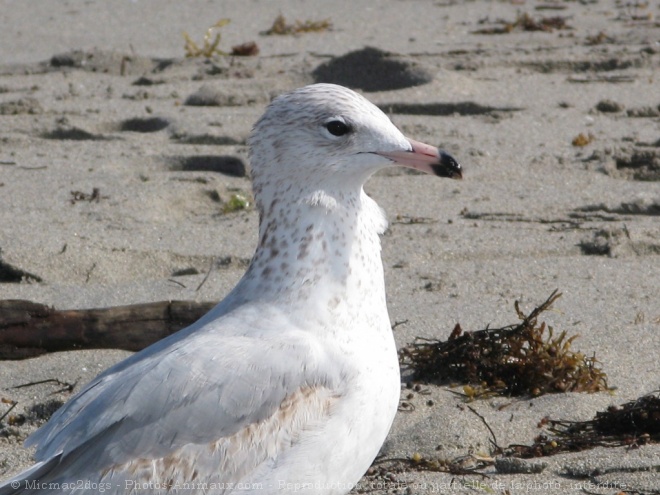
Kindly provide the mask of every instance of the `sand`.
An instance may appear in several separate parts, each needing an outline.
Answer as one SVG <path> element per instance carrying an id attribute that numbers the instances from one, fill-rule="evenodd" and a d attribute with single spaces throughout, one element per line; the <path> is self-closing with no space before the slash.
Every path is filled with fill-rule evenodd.
<path id="1" fill-rule="evenodd" d="M 598 358 L 614 392 L 553 394 L 535 398 L 495 398 L 469 403 L 489 423 L 500 445 L 532 443 L 542 417 L 584 421 L 611 405 L 628 401 L 660 388 L 660 188 L 659 5 L 636 6 L 608 0 L 589 2 L 449 2 L 384 0 L 371 3 L 306 1 L 72 1 L 26 2 L 1 0 L 0 51 L 0 299 L 26 299 L 63 309 L 102 307 L 172 299 L 218 301 L 240 277 L 256 241 L 257 213 L 252 209 L 227 213 L 224 206 L 234 194 L 250 195 L 245 138 L 273 95 L 329 76 L 362 89 L 410 137 L 444 147 L 460 160 L 466 172 L 463 182 L 444 181 L 400 171 L 378 174 L 366 189 L 387 212 L 392 225 L 382 241 L 389 307 L 398 346 L 406 346 L 418 336 L 445 339 L 458 321 L 466 331 L 515 323 L 514 300 L 530 311 L 557 287 L 564 295 L 544 318 L 557 329 L 581 335 L 573 347 Z M 402 470 L 365 478 L 358 490 L 387 493 L 579 493 L 656 492 L 660 487 L 660 446 L 646 445 L 639 448 L 603 448 L 542 458 L 547 465 L 540 474 L 504 473 L 492 467 L 482 471 L 488 477 Z M 30 360 L 0 362 L 0 398 L 19 402 L 12 413 L 29 417 L 21 426 L 0 423 L 0 477 L 5 478 L 31 464 L 31 453 L 20 444 L 68 394 L 52 383 L 13 390 L 12 385 L 53 378 L 79 386 L 130 353 L 104 350 L 55 353 Z M 422 456 L 447 458 L 492 452 L 487 428 L 450 386 L 427 385 L 427 395 L 413 394 L 414 412 L 400 412 L 382 454 L 386 458 Z M 257 57 L 185 58 L 183 31 L 200 44 L 206 28 L 226 17 L 219 49 L 254 40 L 261 50 Z M 264 35 L 280 12 L 289 20 L 331 20 L 331 30 L 284 36 Z M 524 13 L 536 21 L 560 15 L 568 28 L 536 31 L 504 27 Z M 189 106 L 190 96 L 216 106 Z M 581 133 L 584 147 L 572 144 Z M 332 62 L 332 71 L 318 69 Z M 0 416 L 10 407 L 2 402 Z"/>

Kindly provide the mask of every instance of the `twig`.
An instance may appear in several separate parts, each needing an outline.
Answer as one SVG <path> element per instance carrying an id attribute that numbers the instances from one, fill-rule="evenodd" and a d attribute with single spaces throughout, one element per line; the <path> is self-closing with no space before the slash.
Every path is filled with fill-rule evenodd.
<path id="1" fill-rule="evenodd" d="M 203 285 L 207 280 L 209 277 L 214 265 L 215 261 L 216 260 L 212 260 L 208 270 L 203 279 L 200 283 L 195 290 L 196 292 L 200 290 Z"/>
<path id="2" fill-rule="evenodd" d="M 94 262 L 87 272 L 86 275 L 85 283 L 87 283 L 90 281 L 91 275 L 95 268 L 96 268 L 97 264 L 98 263 Z"/>
<path id="3" fill-rule="evenodd" d="M 486 427 L 490 433 L 492 437 L 491 442 L 495 448 L 497 454 L 503 453 L 503 449 L 499 446 L 494 432 L 487 422 L 483 416 L 479 414 L 476 410 L 469 405 L 466 405 L 468 409 L 479 418 Z"/>
<path id="4" fill-rule="evenodd" d="M 16 401 L 12 401 L 11 405 L 7 411 L 1 416 L 0 417 L 0 424 L 4 418 L 17 406 L 18 402 Z"/>
<path id="5" fill-rule="evenodd" d="M 409 321 L 408 319 L 404 319 L 406 320 L 396 321 L 391 327 L 392 331 L 393 330 L 399 326 L 408 323 Z"/>
<path id="6" fill-rule="evenodd" d="M 34 386 L 46 383 L 55 383 L 62 386 L 64 387 L 51 393 L 51 395 L 61 392 L 72 392 L 77 384 L 77 380 L 73 383 L 65 382 L 58 380 L 60 379 L 53 378 L 31 382 L 11 387 L 9 389 L 16 389 Z"/>
<path id="7" fill-rule="evenodd" d="M 176 284 L 182 287 L 182 288 L 186 288 L 186 286 L 182 283 L 178 281 L 171 278 L 166 280 L 168 280 L 168 281 Z"/>

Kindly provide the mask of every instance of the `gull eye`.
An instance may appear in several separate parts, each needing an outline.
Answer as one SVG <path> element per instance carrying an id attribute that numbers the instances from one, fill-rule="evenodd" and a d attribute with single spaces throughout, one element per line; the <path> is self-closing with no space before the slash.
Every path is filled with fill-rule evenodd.
<path id="1" fill-rule="evenodd" d="M 340 120 L 332 120 L 324 124 L 329 133 L 337 137 L 342 136 L 348 134 L 351 130 L 350 126 L 344 122 Z"/>

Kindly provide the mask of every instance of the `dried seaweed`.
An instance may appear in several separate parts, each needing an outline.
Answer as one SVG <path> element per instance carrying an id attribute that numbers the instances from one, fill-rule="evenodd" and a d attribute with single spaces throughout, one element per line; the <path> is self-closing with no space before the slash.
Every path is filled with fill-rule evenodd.
<path id="1" fill-rule="evenodd" d="M 259 54 L 260 50 L 256 42 L 251 41 L 238 45 L 232 46 L 232 50 L 231 55 L 238 56 L 255 56 Z"/>
<path id="2" fill-rule="evenodd" d="M 616 40 L 612 37 L 606 34 L 604 31 L 601 31 L 595 35 L 591 35 L 586 37 L 585 43 L 589 46 L 593 46 L 602 44 L 607 43 L 614 43 Z"/>
<path id="3" fill-rule="evenodd" d="M 499 473 L 540 473 L 548 466 L 544 462 L 509 462 L 519 458 L 528 459 L 570 452 L 582 451 L 598 447 L 621 447 L 636 448 L 642 445 L 660 442 L 660 390 L 619 406 L 611 406 L 606 411 L 598 412 L 592 420 L 577 422 L 544 418 L 538 427 L 548 427 L 550 435 L 542 434 L 537 436 L 532 445 L 510 445 L 504 449 L 498 446 L 494 433 L 483 417 L 470 408 L 482 421 L 491 433 L 493 445 L 498 456 L 472 454 L 451 459 L 435 458 L 427 458 L 416 452 L 405 458 L 384 458 L 376 461 L 367 473 L 367 478 L 382 478 L 388 474 L 404 473 L 408 470 L 442 472 L 458 475 L 474 475 L 487 476 L 481 470 L 494 466 Z"/>
<path id="4" fill-rule="evenodd" d="M 92 188 L 92 193 L 87 193 L 80 191 L 70 191 L 71 196 L 70 203 L 73 204 L 80 202 L 98 203 L 102 199 L 108 199 L 108 196 L 102 196 L 100 193 L 100 189 L 96 187 Z"/>
<path id="5" fill-rule="evenodd" d="M 382 479 L 392 475 L 402 474 L 412 470 L 418 471 L 439 472 L 449 473 L 455 475 L 478 475 L 486 478 L 486 474 L 478 472 L 494 464 L 494 459 L 489 456 L 483 456 L 472 454 L 451 459 L 437 458 L 427 458 L 418 453 L 414 453 L 408 457 L 400 458 L 384 458 L 376 460 L 369 469 L 366 474 L 367 479 Z"/>
<path id="6" fill-rule="evenodd" d="M 184 49 L 186 53 L 186 57 L 192 58 L 195 57 L 202 57 L 210 58 L 217 54 L 218 55 L 227 55 L 227 53 L 218 49 L 218 46 L 221 40 L 221 35 L 219 31 L 214 33 L 214 31 L 219 29 L 228 24 L 231 20 L 223 18 L 218 21 L 212 26 L 208 28 L 204 36 L 202 47 L 199 47 L 190 37 L 185 31 L 183 34 L 185 41 Z"/>
<path id="7" fill-rule="evenodd" d="M 518 16 L 514 25 L 521 27 L 525 31 L 538 31 L 551 32 L 556 29 L 560 30 L 565 29 L 571 29 L 566 22 L 566 17 L 559 16 L 545 17 L 541 17 L 540 19 L 536 20 L 526 13 Z"/>
<path id="8" fill-rule="evenodd" d="M 595 136 L 590 133 L 586 134 L 580 132 L 572 141 L 572 145 L 576 147 L 583 147 L 588 145 L 595 140 Z"/>
<path id="9" fill-rule="evenodd" d="M 321 32 L 326 31 L 332 28 L 332 24 L 330 20 L 326 19 L 319 21 L 313 21 L 309 20 L 303 21 L 297 20 L 292 24 L 288 24 L 284 16 L 280 14 L 277 17 L 270 28 L 261 34 L 268 35 L 292 35 L 311 32 Z"/>
<path id="10" fill-rule="evenodd" d="M 515 396 L 525 395 L 538 396 L 548 393 L 573 392 L 596 392 L 608 389 L 606 375 L 600 368 L 596 358 L 571 350 L 571 346 L 577 335 L 568 337 L 565 331 L 556 336 L 552 327 L 538 321 L 539 315 L 548 310 L 561 295 L 555 290 L 547 300 L 526 316 L 515 301 L 515 310 L 522 323 L 501 328 L 464 332 L 458 323 L 447 341 L 429 340 L 414 343 L 400 351 L 400 363 L 413 370 L 413 380 L 427 382 L 453 381 L 463 383 L 465 394 L 469 399 L 500 394 Z"/>
<path id="11" fill-rule="evenodd" d="M 512 22 L 502 22 L 503 26 L 485 28 L 473 31 L 473 34 L 507 34 L 516 31 L 536 31 L 551 32 L 555 30 L 572 29 L 566 22 L 566 17 L 559 16 L 545 17 L 540 17 L 538 20 L 526 13 L 518 14 L 516 19 Z"/>
<path id="12" fill-rule="evenodd" d="M 614 447 L 625 446 L 632 448 L 649 443 L 660 443 L 660 393 L 657 391 L 619 406 L 611 406 L 605 411 L 597 412 L 594 418 L 588 421 L 579 421 L 553 420 L 545 417 L 538 426 L 547 426 L 551 435 L 543 434 L 537 436 L 532 445 L 510 445 L 506 450 L 507 455 L 526 458 L 545 456 L 568 452 L 580 451 L 598 447 Z"/>

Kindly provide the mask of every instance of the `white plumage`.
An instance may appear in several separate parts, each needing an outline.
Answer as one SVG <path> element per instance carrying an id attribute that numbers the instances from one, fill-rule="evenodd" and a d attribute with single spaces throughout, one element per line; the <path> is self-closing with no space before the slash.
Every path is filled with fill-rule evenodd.
<path id="1" fill-rule="evenodd" d="M 321 84 L 302 88 L 276 98 L 256 125 L 249 141 L 254 191 L 260 215 L 259 243 L 248 270 L 234 290 L 208 314 L 193 325 L 153 345 L 104 372 L 86 386 L 25 442 L 37 446 L 36 466 L 0 486 L 0 493 L 107 493 L 231 493 L 253 488 L 263 495 L 282 491 L 331 494 L 345 494 L 362 476 L 376 456 L 391 426 L 399 400 L 399 367 L 386 306 L 379 236 L 387 226 L 382 210 L 363 192 L 363 184 L 374 171 L 395 163 L 448 177 L 461 177 L 460 165 L 438 149 L 405 138 L 382 112 L 364 98 L 341 86 Z"/>

